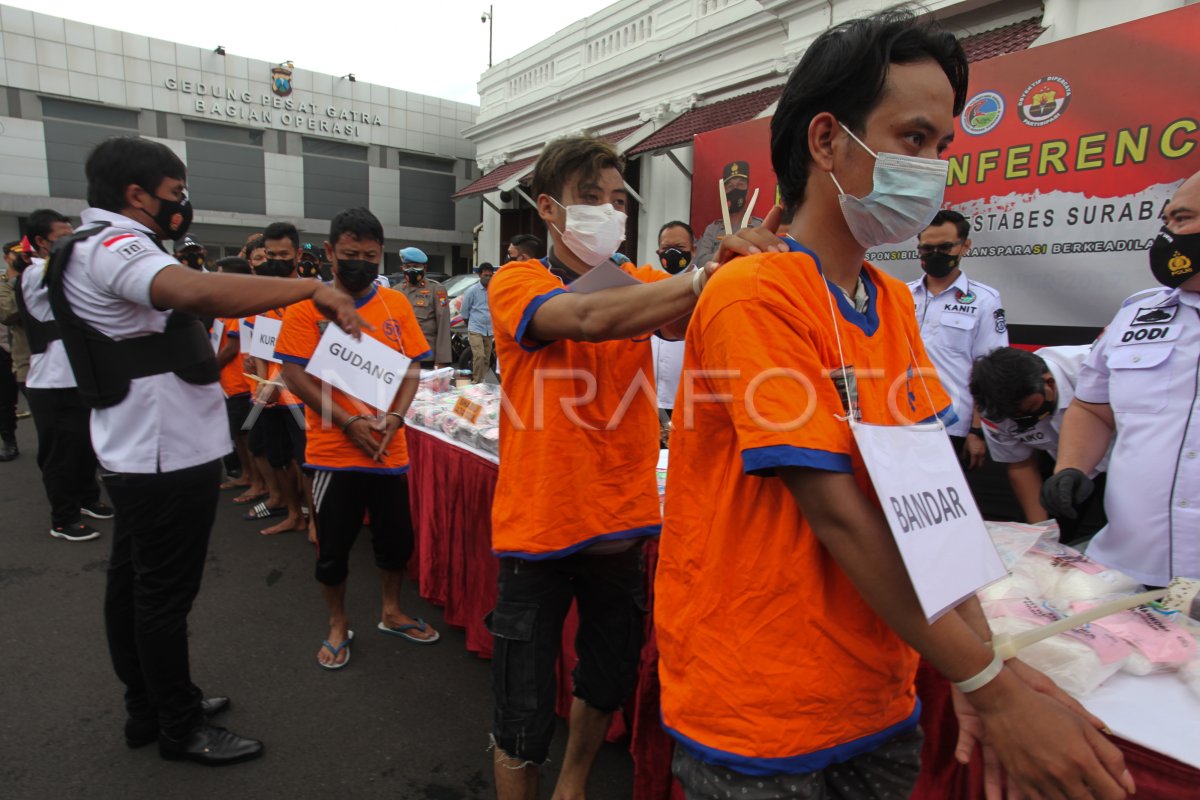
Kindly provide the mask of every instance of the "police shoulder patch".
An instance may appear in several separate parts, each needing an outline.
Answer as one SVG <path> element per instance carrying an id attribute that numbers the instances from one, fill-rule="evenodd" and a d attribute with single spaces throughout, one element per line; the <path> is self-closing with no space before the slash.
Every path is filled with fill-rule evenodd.
<path id="1" fill-rule="evenodd" d="M 996 333 L 1002 333 L 1006 332 L 1007 328 L 1005 313 L 1004 308 L 997 308 L 993 314 Z"/>

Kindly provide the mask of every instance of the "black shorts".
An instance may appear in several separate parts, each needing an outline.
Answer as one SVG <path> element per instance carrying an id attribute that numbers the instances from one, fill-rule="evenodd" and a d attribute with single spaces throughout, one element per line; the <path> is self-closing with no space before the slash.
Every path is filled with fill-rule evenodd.
<path id="1" fill-rule="evenodd" d="M 225 398 L 226 407 L 230 430 L 231 439 L 236 440 L 250 412 L 251 406 L 249 392 Z"/>
<path id="2" fill-rule="evenodd" d="M 579 661 L 572 674 L 574 695 L 601 712 L 612 712 L 619 708 L 636 684 L 646 614 L 643 548 L 636 546 L 624 552 L 607 555 L 572 554 L 563 558 L 532 561 L 509 557 L 500 558 L 498 603 L 485 622 L 495 637 L 493 676 L 495 707 L 493 734 L 496 746 L 513 759 L 540 764 L 546 760 L 554 729 L 557 693 L 556 665 L 560 650 L 563 624 L 573 599 L 578 605 L 579 627 L 575 642 Z"/>
<path id="3" fill-rule="evenodd" d="M 346 581 L 349 553 L 363 525 L 364 515 L 369 512 L 371 536 L 377 568 L 388 570 L 403 570 L 413 552 L 414 541 L 409 499 L 407 475 L 385 474 L 351 471 L 316 470 L 313 482 L 313 497 L 316 519 L 318 557 L 315 572 L 318 582 L 328 586 L 336 586 Z"/>
<path id="4" fill-rule="evenodd" d="M 282 469 L 294 460 L 302 464 L 305 456 L 306 438 L 305 431 L 298 420 L 304 417 L 302 407 L 273 406 L 264 409 L 255 427 L 261 427 L 263 454 L 272 468 Z"/>

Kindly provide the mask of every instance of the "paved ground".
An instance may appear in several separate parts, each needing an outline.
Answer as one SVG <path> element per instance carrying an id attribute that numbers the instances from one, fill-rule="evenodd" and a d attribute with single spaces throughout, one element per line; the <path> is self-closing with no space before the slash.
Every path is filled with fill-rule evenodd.
<path id="1" fill-rule="evenodd" d="M 491 713 L 489 664 L 466 652 L 461 632 L 443 625 L 438 610 L 418 599 L 413 585 L 406 585 L 407 610 L 431 621 L 443 633 L 440 644 L 419 647 L 378 633 L 378 585 L 365 535 L 357 545 L 351 567 L 349 605 L 357 634 L 351 665 L 341 672 L 325 672 L 315 665 L 315 654 L 325 633 L 325 611 L 312 575 L 312 549 L 299 534 L 261 538 L 255 524 L 242 522 L 225 495 L 214 533 L 203 587 L 191 618 L 193 679 L 208 692 L 231 695 L 234 707 L 217 721 L 235 731 L 263 739 L 268 750 L 260 761 L 219 769 L 161 761 L 153 747 L 131 752 L 123 745 L 121 689 L 110 668 L 103 634 L 101 605 L 112 523 L 98 523 L 106 536 L 92 542 L 70 543 L 48 537 L 48 512 L 36 465 L 32 423 L 20 422 L 21 458 L 0 466 L 0 638 L 6 662 L 0 673 L 0 798 L 214 798 L 400 798 L 404 800 L 474 800 L 493 796 L 490 756 L 486 749 Z M 629 798 L 633 766 L 623 746 L 604 747 L 589 786 L 591 800 Z M 541 794 L 549 798 L 566 735 L 561 726 Z"/>

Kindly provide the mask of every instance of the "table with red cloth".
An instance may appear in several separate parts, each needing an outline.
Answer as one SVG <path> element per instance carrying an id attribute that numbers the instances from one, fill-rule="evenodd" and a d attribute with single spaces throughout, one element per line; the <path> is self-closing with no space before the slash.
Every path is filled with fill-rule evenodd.
<path id="1" fill-rule="evenodd" d="M 499 472 L 496 458 L 460 445 L 441 434 L 409 426 L 406 431 L 411 463 L 409 483 L 417 549 L 411 567 L 422 597 L 444 609 L 444 621 L 466 631 L 466 648 L 484 658 L 492 657 L 492 637 L 482 621 L 495 604 L 498 563 L 491 550 L 491 504 Z M 682 791 L 669 773 L 674 741 L 660 727 L 656 644 L 651 619 L 648 615 L 646 640 L 641 660 L 637 687 L 623 714 L 615 714 L 608 738 L 613 742 L 629 734 L 634 768 L 634 800 L 682 800 Z M 923 662 L 917 678 L 922 704 L 921 721 L 926 737 L 922 755 L 922 773 L 912 797 L 916 800 L 974 800 L 982 797 L 982 765 L 978 752 L 970 765 L 962 766 L 953 758 L 957 729 L 950 701 L 948 683 Z M 1200 796 L 1200 771 L 1148 749 L 1117 739 L 1138 786 L 1137 800 L 1175 800 Z M 571 701 L 570 673 L 575 664 L 574 639 L 578 624 L 573 608 L 564 626 L 562 653 L 559 663 L 559 712 L 565 717 Z M 645 549 L 649 607 L 653 609 L 653 577 L 658 543 L 650 540 Z"/>

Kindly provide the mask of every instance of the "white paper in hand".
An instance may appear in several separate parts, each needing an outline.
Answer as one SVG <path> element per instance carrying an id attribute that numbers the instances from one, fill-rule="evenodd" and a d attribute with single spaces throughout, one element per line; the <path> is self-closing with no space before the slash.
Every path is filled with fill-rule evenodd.
<path id="1" fill-rule="evenodd" d="M 275 345 L 282 326 L 281 321 L 262 316 L 258 316 L 255 321 L 253 329 L 253 337 L 250 348 L 250 355 L 274 363 L 282 363 L 275 355 Z"/>
<path id="2" fill-rule="evenodd" d="M 253 337 L 253 328 L 247 325 L 245 319 L 239 320 L 239 353 L 244 355 L 249 353 Z"/>
<path id="3" fill-rule="evenodd" d="M 945 431 L 937 423 L 907 426 L 883 426 L 852 422 L 850 426 L 924 612 L 930 623 L 984 586 L 1006 576 L 1006 569 L 994 546 Z"/>
<path id="4" fill-rule="evenodd" d="M 568 287 L 569 291 L 580 294 L 593 293 L 607 289 L 640 284 L 638 280 L 620 268 L 610 261 L 606 261 L 572 282 Z"/>
<path id="5" fill-rule="evenodd" d="M 306 367 L 306 372 L 370 406 L 382 412 L 390 409 L 411 359 L 366 334 L 359 340 L 355 340 L 335 325 L 329 323 Z"/>
<path id="6" fill-rule="evenodd" d="M 218 319 L 213 322 L 210 334 L 210 338 L 214 353 L 219 353 L 223 343 L 225 328 L 225 324 L 223 320 Z"/>

